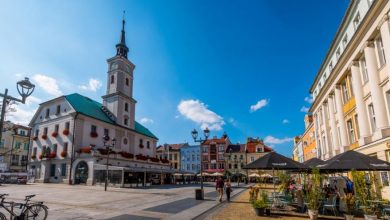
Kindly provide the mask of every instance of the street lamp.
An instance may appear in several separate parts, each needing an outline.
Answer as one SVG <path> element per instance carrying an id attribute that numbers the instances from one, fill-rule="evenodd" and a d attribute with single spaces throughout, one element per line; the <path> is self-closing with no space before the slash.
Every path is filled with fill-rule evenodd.
<path id="1" fill-rule="evenodd" d="M 191 133 L 194 140 L 194 142 L 198 142 L 202 144 L 201 145 L 208 139 L 210 132 L 211 131 L 207 128 L 203 130 L 204 135 L 204 139 L 200 138 L 198 140 L 198 131 L 195 129 L 193 129 L 193 131 Z M 204 200 L 203 180 L 203 168 L 202 153 L 202 149 L 200 152 L 201 155 L 200 160 L 200 168 L 201 180 L 201 184 L 200 195 L 195 197 L 198 200 Z"/>
<path id="2" fill-rule="evenodd" d="M 3 97 L 3 101 L 2 105 L 0 121 L 0 144 L 2 141 L 2 137 L 3 127 L 5 115 L 6 106 L 9 101 L 14 101 L 19 102 L 24 104 L 26 100 L 26 98 L 32 94 L 35 88 L 35 85 L 31 83 L 27 77 L 25 79 L 17 82 L 17 88 L 19 95 L 23 98 L 21 99 L 15 98 L 11 96 L 8 95 L 8 89 L 5 89 L 5 90 L 4 94 L 0 93 L 0 97 Z"/>
<path id="3" fill-rule="evenodd" d="M 108 180 L 108 176 L 109 172 L 108 171 L 109 159 L 109 155 L 111 148 L 115 146 L 116 142 L 116 140 L 114 137 L 111 141 L 111 146 L 108 144 L 107 143 L 109 142 L 110 138 L 107 134 L 103 136 L 103 143 L 106 148 L 106 154 L 107 152 L 106 159 L 106 170 L 105 187 L 105 191 L 107 191 Z"/>

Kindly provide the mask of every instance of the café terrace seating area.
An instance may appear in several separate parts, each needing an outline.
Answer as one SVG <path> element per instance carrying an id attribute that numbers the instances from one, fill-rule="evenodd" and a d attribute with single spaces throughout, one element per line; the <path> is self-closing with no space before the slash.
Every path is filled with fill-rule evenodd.
<path id="1" fill-rule="evenodd" d="M 390 219 L 390 201 L 382 198 L 381 191 L 381 187 L 378 181 L 378 171 L 386 172 L 390 170 L 390 163 L 353 151 L 347 151 L 332 158 L 326 161 L 314 158 L 304 163 L 297 162 L 283 156 L 275 152 L 272 152 L 246 166 L 244 169 L 257 170 L 257 175 L 256 184 L 250 187 L 249 192 L 249 201 L 258 216 L 277 216 L 284 215 L 288 216 L 307 217 L 311 219 L 323 218 L 336 219 L 351 219 L 355 218 L 376 219 Z M 261 177 L 262 172 L 270 173 L 272 170 L 272 183 L 270 184 Z"/>

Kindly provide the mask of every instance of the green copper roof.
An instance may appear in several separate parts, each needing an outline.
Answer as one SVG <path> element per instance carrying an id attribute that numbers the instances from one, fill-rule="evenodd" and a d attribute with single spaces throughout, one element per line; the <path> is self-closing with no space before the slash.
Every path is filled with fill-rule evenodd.
<path id="1" fill-rule="evenodd" d="M 64 96 L 67 100 L 75 110 L 75 111 L 79 113 L 98 120 L 111 124 L 115 125 L 116 123 L 109 118 L 102 110 L 102 104 L 91 99 L 87 97 L 81 95 L 77 93 L 72 94 Z M 148 129 L 137 122 L 135 122 L 135 130 L 136 132 L 152 138 L 158 139 L 153 133 L 148 130 Z"/>

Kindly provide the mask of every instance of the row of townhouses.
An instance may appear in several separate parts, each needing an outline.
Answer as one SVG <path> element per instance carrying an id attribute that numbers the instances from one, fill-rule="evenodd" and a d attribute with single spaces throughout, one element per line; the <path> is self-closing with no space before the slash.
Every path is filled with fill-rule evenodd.
<path id="1" fill-rule="evenodd" d="M 332 42 L 310 89 L 313 98 L 313 102 L 310 108 L 309 113 L 305 118 L 305 132 L 295 140 L 293 154 L 294 160 L 303 161 L 316 157 L 325 160 L 348 150 L 354 150 L 383 160 L 390 161 L 390 39 L 390 25 L 389 21 L 390 11 L 390 2 L 386 0 L 354 0 L 350 3 L 343 19 Z M 380 172 L 378 176 L 383 187 L 383 195 L 388 198 L 390 194 L 389 179 L 389 172 Z"/>

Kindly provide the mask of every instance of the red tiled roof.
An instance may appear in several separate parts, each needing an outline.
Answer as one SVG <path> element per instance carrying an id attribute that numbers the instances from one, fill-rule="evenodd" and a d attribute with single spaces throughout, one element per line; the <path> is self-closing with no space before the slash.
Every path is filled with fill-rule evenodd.
<path id="1" fill-rule="evenodd" d="M 170 150 L 180 150 L 181 147 L 188 146 L 188 143 L 181 143 L 177 144 L 167 144 L 161 145 L 156 148 L 156 151 L 163 151 L 165 150 L 165 146 L 169 146 Z"/>
<path id="2" fill-rule="evenodd" d="M 212 138 L 214 139 L 210 139 L 206 140 L 203 144 L 202 142 L 202 145 L 210 145 L 212 143 L 221 144 L 225 144 L 227 143 L 227 139 L 223 138 Z"/>

